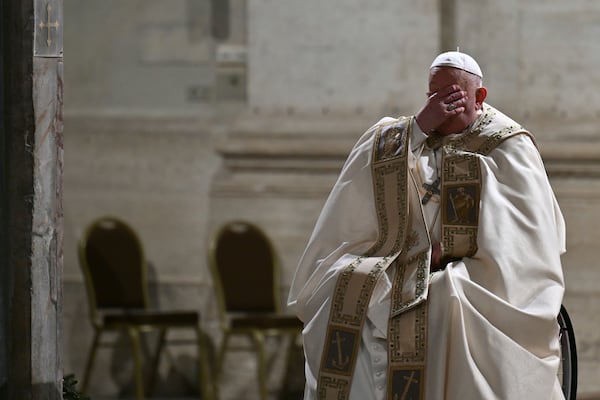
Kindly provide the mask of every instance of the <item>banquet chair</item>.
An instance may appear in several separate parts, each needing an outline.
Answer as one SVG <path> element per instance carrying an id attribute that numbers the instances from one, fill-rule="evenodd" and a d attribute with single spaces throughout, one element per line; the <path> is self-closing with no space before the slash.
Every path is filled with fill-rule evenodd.
<path id="1" fill-rule="evenodd" d="M 134 364 L 136 400 L 142 400 L 146 389 L 144 385 L 142 351 L 142 337 L 144 333 L 153 331 L 158 333 L 158 345 L 152 361 L 150 383 L 155 382 L 161 353 L 167 341 L 167 334 L 170 329 L 186 329 L 195 331 L 194 341 L 198 351 L 198 386 L 203 399 L 213 399 L 213 393 L 209 376 L 207 354 L 208 338 L 200 325 L 200 314 L 195 311 L 167 311 L 153 310 L 148 307 L 147 266 L 142 245 L 135 231 L 122 220 L 112 217 L 102 217 L 90 223 L 79 243 L 79 261 L 84 277 L 89 303 L 89 312 L 94 332 L 94 336 L 87 360 L 81 390 L 85 392 L 89 383 L 90 375 L 97 351 L 100 346 L 108 346 L 115 343 L 101 341 L 103 334 L 108 331 L 125 333 L 129 338 Z"/>
<path id="2" fill-rule="evenodd" d="M 559 370 L 559 377 L 564 395 L 566 400 L 575 400 L 577 391 L 577 354 L 574 331 L 567 309 L 562 305 L 558 316 L 559 332 L 561 355 L 561 362 Z"/>
<path id="3" fill-rule="evenodd" d="M 235 335 L 243 335 L 250 339 L 257 357 L 257 374 L 260 399 L 267 400 L 267 381 L 265 339 L 272 336 L 290 339 L 290 346 L 298 345 L 298 338 L 302 328 L 302 322 L 294 316 L 282 314 L 280 299 L 279 268 L 276 253 L 270 240 L 262 229 L 256 225 L 245 221 L 230 221 L 222 226 L 214 233 L 209 246 L 209 264 L 213 278 L 223 338 L 220 347 L 218 356 L 216 378 L 217 386 L 223 370 L 226 352 L 229 348 L 230 338 Z M 289 347 L 288 358 L 295 348 Z"/>

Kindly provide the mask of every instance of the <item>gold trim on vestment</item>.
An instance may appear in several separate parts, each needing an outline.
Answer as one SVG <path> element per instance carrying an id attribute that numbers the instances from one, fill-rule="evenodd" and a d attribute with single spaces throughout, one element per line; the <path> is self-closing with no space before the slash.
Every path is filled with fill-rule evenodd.
<path id="1" fill-rule="evenodd" d="M 318 399 L 323 400 L 335 399 L 340 400 L 348 398 L 361 340 L 361 335 L 364 324 L 371 295 L 378 279 L 388 266 L 394 261 L 397 254 L 390 257 L 359 257 L 353 262 L 344 268 L 336 283 L 329 319 L 327 334 L 320 367 L 317 391 Z"/>
<path id="2" fill-rule="evenodd" d="M 388 400 L 423 400 L 426 386 L 425 370 L 427 350 L 427 296 L 430 271 L 431 243 L 421 204 L 418 187 L 408 167 L 408 145 L 413 119 L 404 117 L 376 127 L 372 157 L 372 174 L 375 205 L 378 222 L 378 238 L 367 252 L 345 267 L 337 279 L 332 300 L 326 337 L 317 384 L 318 400 L 346 400 L 349 395 L 370 299 L 378 280 L 389 267 L 393 267 L 391 302 L 387 336 L 388 346 Z M 494 133 L 495 111 L 486 105 L 485 111 L 474 124 L 470 131 L 457 137 L 430 137 L 426 144 L 433 148 L 442 148 L 442 169 L 440 202 L 442 218 L 442 250 L 445 258 L 471 257 L 477 250 L 477 234 L 482 183 L 480 160 L 510 136 L 529 133 L 517 125 L 503 125 Z"/>
<path id="3" fill-rule="evenodd" d="M 481 172 L 479 162 L 479 158 L 477 154 L 463 152 L 443 147 L 442 159 L 443 173 L 441 190 L 442 218 L 442 246 L 445 257 L 452 258 L 458 258 L 472 256 L 477 250 L 477 235 L 479 215 L 479 204 L 481 189 Z"/>
<path id="4" fill-rule="evenodd" d="M 422 303 L 426 296 L 429 271 L 430 243 L 422 212 L 419 207 L 417 223 L 413 225 L 409 220 L 409 192 L 416 198 L 411 200 L 421 207 L 416 188 L 409 189 L 409 184 L 415 185 L 408 175 L 408 139 L 412 122 L 410 118 L 403 118 L 390 124 L 381 125 L 377 130 L 373 150 L 372 172 L 376 207 L 379 224 L 379 237 L 367 253 L 344 268 L 336 282 L 329 318 L 329 322 L 319 375 L 317 393 L 320 400 L 333 399 L 340 400 L 348 398 L 363 328 L 371 295 L 377 280 L 392 263 L 397 264 L 393 277 L 392 301 L 388 334 L 391 352 L 389 365 L 390 377 L 389 381 L 390 393 L 392 389 L 414 393 L 415 389 L 422 394 L 426 345 L 426 304 Z M 404 376 L 412 379 L 405 380 L 409 386 L 402 386 Z"/>
<path id="5" fill-rule="evenodd" d="M 403 118 L 391 124 L 382 126 L 377 130 L 373 150 L 372 173 L 374 189 L 376 211 L 379 224 L 379 235 L 377 241 L 365 254 L 370 255 L 388 255 L 400 251 L 403 247 L 406 234 L 408 212 L 407 179 L 408 139 L 410 132 L 411 118 Z M 385 199 L 395 199 L 386 203 Z"/>
<path id="6" fill-rule="evenodd" d="M 519 125 L 513 123 L 494 132 L 493 124 L 497 117 L 495 110 L 486 105 L 484 112 L 474 124 L 470 131 L 456 138 L 432 137 L 431 146 L 440 146 L 442 150 L 441 209 L 442 220 L 441 245 L 444 259 L 449 260 L 473 256 L 477 251 L 477 244 L 480 203 L 480 196 L 482 188 L 481 169 L 481 157 L 486 156 L 506 139 L 519 134 L 529 135 L 535 143 L 533 137 Z"/>
<path id="7" fill-rule="evenodd" d="M 417 400 L 424 398 L 425 382 L 425 366 L 427 342 L 427 306 L 426 299 L 429 274 L 430 250 L 431 246 L 416 184 L 409 171 L 408 162 L 408 143 L 413 122 L 412 118 L 403 118 L 389 127 L 384 127 L 378 134 L 375 141 L 372 168 L 376 208 L 379 222 L 379 238 L 368 254 L 382 255 L 389 251 L 401 253 L 394 263 L 390 311 L 387 336 L 388 340 L 388 399 L 413 398 Z"/>

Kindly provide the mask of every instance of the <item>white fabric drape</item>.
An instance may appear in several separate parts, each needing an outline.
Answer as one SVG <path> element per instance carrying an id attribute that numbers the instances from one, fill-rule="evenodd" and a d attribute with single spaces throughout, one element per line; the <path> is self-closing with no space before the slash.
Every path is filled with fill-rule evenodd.
<path id="1" fill-rule="evenodd" d="M 558 328 L 556 321 L 563 295 L 563 280 L 560 257 L 566 246 L 564 221 L 547 178 L 539 153 L 528 135 L 518 135 L 503 142 L 487 156 L 480 156 L 483 187 L 481 193 L 477 254 L 450 264 L 444 269 L 431 275 L 429 293 L 429 325 L 426 394 L 427 400 L 450 400 L 515 399 L 550 400 L 563 398 L 556 376 L 559 360 Z M 370 163 L 375 129 L 379 124 L 393 121 L 387 117 L 367 131 L 355 145 L 323 209 L 300 262 L 290 292 L 288 305 L 305 324 L 303 335 L 306 359 L 306 383 L 305 400 L 316 399 L 316 384 L 327 325 L 331 296 L 339 271 L 368 249 L 377 239 L 378 225 L 374 202 Z M 386 341 L 392 271 L 386 271 L 372 294 L 350 396 L 351 400 L 385 400 L 387 351 Z M 415 157 L 409 164 L 416 181 L 431 182 L 436 178 L 436 153 L 420 145 L 425 137 L 414 123 L 410 144 Z M 434 198 L 423 208 L 434 239 L 439 238 L 439 206 Z"/>

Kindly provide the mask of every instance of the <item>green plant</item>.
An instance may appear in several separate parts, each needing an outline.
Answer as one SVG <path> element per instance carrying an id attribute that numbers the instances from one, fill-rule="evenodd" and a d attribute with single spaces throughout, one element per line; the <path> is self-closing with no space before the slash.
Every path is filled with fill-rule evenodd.
<path id="1" fill-rule="evenodd" d="M 75 378 L 74 374 L 69 374 L 63 377 L 63 400 L 90 400 L 89 397 L 82 394 L 76 390 L 77 381 Z"/>

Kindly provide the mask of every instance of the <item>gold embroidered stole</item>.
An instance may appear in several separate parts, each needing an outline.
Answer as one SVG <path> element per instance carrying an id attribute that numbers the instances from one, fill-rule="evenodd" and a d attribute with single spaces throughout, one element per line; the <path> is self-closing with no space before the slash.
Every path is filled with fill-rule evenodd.
<path id="1" fill-rule="evenodd" d="M 377 130 L 373 152 L 372 172 L 379 227 L 378 240 L 366 254 L 344 268 L 336 283 L 329 318 L 329 322 L 319 375 L 317 393 L 320 400 L 340 400 L 348 398 L 371 294 L 379 277 L 390 265 L 395 264 L 390 315 L 388 326 L 388 399 L 422 399 L 424 390 L 424 374 L 427 336 L 426 331 L 427 316 L 425 303 L 428 287 L 430 243 L 414 181 L 408 175 L 408 140 L 411 124 L 411 118 L 403 118 L 393 123 L 382 126 Z"/>
<path id="2" fill-rule="evenodd" d="M 408 215 L 404 223 L 405 238 L 401 239 L 402 251 L 396 262 L 396 266 L 393 277 L 390 312 L 387 335 L 388 349 L 387 399 L 394 400 L 424 400 L 426 383 L 425 371 L 427 347 L 427 304 L 428 285 L 430 270 L 431 244 L 416 183 L 409 171 L 407 159 L 403 160 L 401 165 L 395 160 L 379 157 L 372 167 L 374 171 L 396 163 L 396 173 L 405 181 L 404 185 L 408 198 Z M 393 202 L 392 198 L 377 197 L 379 221 L 380 227 L 385 218 L 383 205 Z M 406 134 L 407 142 L 410 135 L 412 120 L 410 120 Z M 375 182 L 376 187 L 383 183 Z M 392 231 L 389 236 L 394 236 Z"/>
<path id="3" fill-rule="evenodd" d="M 425 370 L 427 347 L 427 299 L 430 268 L 431 244 L 416 185 L 408 168 L 408 142 L 413 118 L 401 118 L 391 123 L 380 126 L 377 131 L 373 151 L 372 172 L 375 202 L 379 226 L 379 237 L 369 251 L 344 268 L 335 285 L 317 385 L 318 400 L 343 400 L 348 398 L 370 299 L 378 279 L 390 265 L 394 267 L 390 313 L 388 324 L 388 367 L 387 400 L 423 400 L 425 392 Z M 441 210 L 442 216 L 442 250 L 444 258 L 451 259 L 473 256 L 477 250 L 477 233 L 481 187 L 480 159 L 509 137 L 529 133 L 504 115 L 485 104 L 485 111 L 470 131 L 456 139 L 432 137 L 428 145 L 442 148 Z"/>
<path id="4" fill-rule="evenodd" d="M 376 282 L 380 275 L 394 258 L 368 257 L 369 258 L 359 257 L 342 271 L 337 280 L 331 307 L 325 344 L 322 356 L 317 386 L 318 400 L 339 400 L 348 399 L 361 339 L 361 334 L 365 319 L 370 298 Z"/>
<path id="5" fill-rule="evenodd" d="M 429 144 L 442 149 L 441 209 L 442 217 L 442 246 L 443 257 L 447 260 L 457 259 L 474 255 L 477 250 L 477 235 L 479 219 L 479 207 L 482 184 L 481 177 L 481 156 L 486 156 L 506 139 L 519 134 L 528 134 L 535 141 L 531 134 L 513 121 L 490 106 L 486 105 L 483 114 L 476 122 L 470 131 L 455 139 L 436 138 L 440 143 Z"/>

